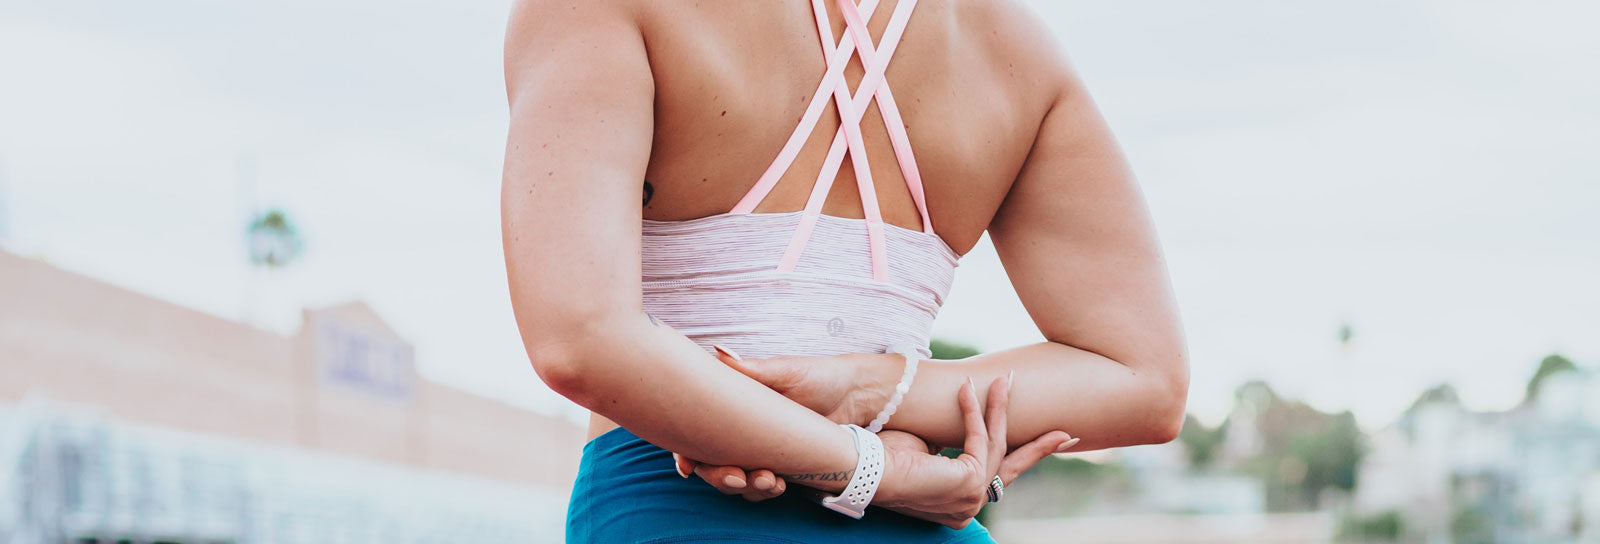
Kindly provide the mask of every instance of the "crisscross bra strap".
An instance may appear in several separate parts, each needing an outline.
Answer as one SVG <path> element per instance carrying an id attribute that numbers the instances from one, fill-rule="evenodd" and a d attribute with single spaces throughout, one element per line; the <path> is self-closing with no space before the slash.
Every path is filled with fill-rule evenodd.
<path id="1" fill-rule="evenodd" d="M 774 161 L 730 213 L 749 214 L 768 194 L 791 165 L 815 128 L 831 93 L 841 121 L 810 195 L 802 217 L 779 264 L 779 271 L 793 271 L 821 214 L 821 208 L 842 164 L 846 151 L 850 154 L 865 217 L 873 279 L 888 282 L 889 272 L 884 244 L 883 223 L 859 124 L 870 101 L 876 98 L 903 176 L 922 220 L 923 233 L 934 234 L 920 177 L 903 121 L 884 76 L 889 62 L 904 32 L 917 0 L 901 0 L 895 8 L 879 46 L 874 48 L 866 22 L 878 6 L 878 0 L 863 0 L 859 7 L 851 0 L 837 0 L 848 28 L 836 47 L 832 42 L 832 26 L 823 0 L 811 0 L 827 66 L 827 70 L 800 122 Z M 842 73 L 852 54 L 859 54 L 865 74 L 853 96 Z"/>

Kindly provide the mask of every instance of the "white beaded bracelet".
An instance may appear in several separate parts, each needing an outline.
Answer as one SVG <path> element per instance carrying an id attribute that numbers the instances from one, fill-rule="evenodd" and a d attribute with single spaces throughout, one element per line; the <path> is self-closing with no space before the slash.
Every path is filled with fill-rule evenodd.
<path id="1" fill-rule="evenodd" d="M 904 357 L 905 363 L 904 371 L 891 397 L 885 406 L 866 428 L 867 431 L 874 433 L 880 432 L 903 401 L 914 379 L 920 359 L 920 354 L 916 346 L 909 343 L 900 343 L 890 347 L 889 352 L 898 353 Z"/>

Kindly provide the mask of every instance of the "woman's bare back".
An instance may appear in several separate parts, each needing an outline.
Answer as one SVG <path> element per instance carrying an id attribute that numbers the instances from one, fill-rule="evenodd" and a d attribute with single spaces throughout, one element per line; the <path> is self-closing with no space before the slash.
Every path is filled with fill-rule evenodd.
<path id="1" fill-rule="evenodd" d="M 649 186 L 643 217 L 656 220 L 684 220 L 726 212 L 746 192 L 782 148 L 811 99 L 826 67 L 810 3 L 802 0 L 781 3 L 727 0 L 691 2 L 639 2 L 639 23 L 655 84 L 654 138 L 645 181 Z M 1050 77 L 1057 61 L 1047 35 L 1011 2 L 958 2 L 951 0 L 922 0 L 917 5 L 886 73 L 900 110 L 922 175 L 930 214 L 940 236 L 962 255 L 975 245 L 1002 202 L 1024 162 L 1057 88 Z M 920 231 L 921 225 L 874 100 L 865 113 L 861 126 L 884 222 Z M 832 102 L 793 165 L 755 212 L 787 212 L 803 208 L 840 120 Z M 854 219 L 864 217 L 849 163 L 841 169 L 821 212 Z M 875 42 L 880 39 L 898 0 L 883 0 L 867 24 Z M 846 29 L 836 4 L 827 1 L 836 43 Z M 844 74 L 853 90 L 865 71 L 854 55 Z"/>
<path id="2" fill-rule="evenodd" d="M 672 221 L 728 214 L 783 148 L 824 73 L 825 63 L 808 2 L 609 0 L 518 0 L 507 31 L 506 66 L 510 119 L 501 196 L 502 230 L 513 307 L 531 362 L 551 389 L 662 447 L 707 461 L 753 466 L 797 460 L 790 454 L 837 437 L 837 427 L 708 357 L 705 348 L 643 314 L 642 219 Z M 981 368 L 987 380 L 1018 373 L 1017 399 L 1007 437 L 1025 440 L 1053 429 L 1073 429 L 1087 449 L 1170 441 L 1181 427 L 1188 375 L 1185 349 L 1159 245 L 1136 181 L 1106 123 L 1042 25 L 1011 2 L 920 1 L 886 75 L 906 122 L 936 231 L 957 253 L 966 253 L 986 231 L 1013 287 L 1046 342 L 983 354 L 984 365 L 953 363 L 940 379 L 931 359 L 897 416 L 908 432 L 943 445 L 961 442 L 963 423 L 948 394 Z M 920 215 L 907 193 L 882 121 L 871 107 L 863 116 L 864 140 L 884 221 L 920 232 Z M 831 105 L 790 171 L 754 212 L 795 212 L 805 202 L 838 121 Z M 862 218 L 851 169 L 843 167 L 821 212 L 833 216 Z M 900 0 L 885 0 L 867 26 L 877 41 Z M 844 465 L 853 446 L 840 443 L 830 464 Z M 829 5 L 834 40 L 843 29 L 837 6 Z M 855 65 L 844 76 L 853 86 L 864 70 Z"/>

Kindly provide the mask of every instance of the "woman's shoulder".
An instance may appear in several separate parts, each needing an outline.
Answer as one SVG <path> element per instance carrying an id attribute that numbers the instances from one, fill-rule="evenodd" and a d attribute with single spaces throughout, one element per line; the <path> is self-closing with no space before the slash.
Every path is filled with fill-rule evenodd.
<path id="1" fill-rule="evenodd" d="M 930 0 L 926 3 L 949 10 L 952 18 L 960 28 L 959 38 L 970 45 L 979 46 L 992 62 L 1005 62 L 1007 68 L 1028 74 L 1047 86 L 1058 83 L 1068 70 L 1065 52 L 1045 17 L 1033 6 L 1018 0 Z"/>

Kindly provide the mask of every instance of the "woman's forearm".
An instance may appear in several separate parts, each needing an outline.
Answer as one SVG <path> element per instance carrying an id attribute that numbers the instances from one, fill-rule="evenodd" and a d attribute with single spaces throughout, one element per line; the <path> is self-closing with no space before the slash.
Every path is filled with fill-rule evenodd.
<path id="1" fill-rule="evenodd" d="M 851 434 L 829 420 L 733 370 L 670 327 L 642 313 L 603 315 L 561 332 L 561 342 L 536 342 L 540 335 L 555 331 L 523 331 L 535 366 L 544 381 L 563 396 L 619 424 L 653 444 L 709 464 L 766 468 L 783 475 L 790 482 L 833 492 L 844 489 L 856 464 L 856 449 Z"/>
<path id="2" fill-rule="evenodd" d="M 913 386 L 886 427 L 906 431 L 941 446 L 959 446 L 963 434 L 960 412 L 953 398 L 944 393 L 970 377 L 979 384 L 1015 372 L 1008 419 L 1008 445 L 1014 447 L 1057 428 L 1083 440 L 1072 450 L 1081 451 L 1171 441 L 1181 427 L 1188 380 L 1154 371 L 1138 372 L 1132 367 L 1093 353 L 1054 342 L 1044 342 L 957 360 L 922 360 Z M 893 377 L 886 380 L 893 387 Z"/>

